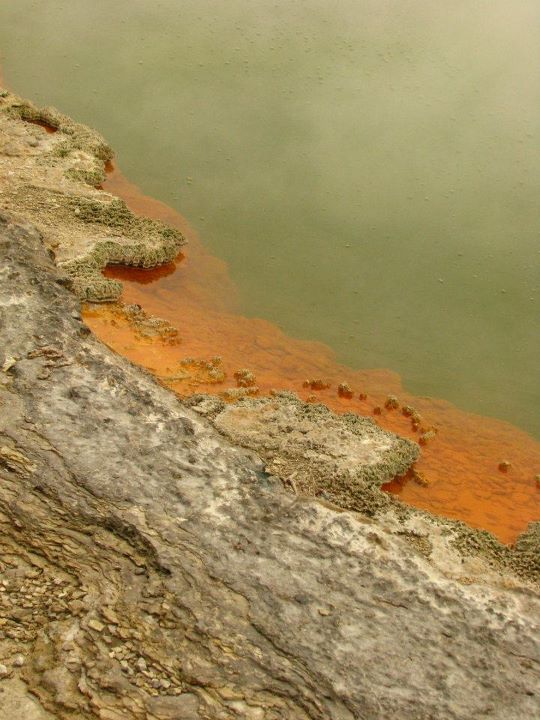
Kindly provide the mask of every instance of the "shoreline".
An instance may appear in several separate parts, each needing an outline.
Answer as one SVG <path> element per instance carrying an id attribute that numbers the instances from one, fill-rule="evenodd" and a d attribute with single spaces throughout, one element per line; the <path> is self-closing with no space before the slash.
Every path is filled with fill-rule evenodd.
<path id="1" fill-rule="evenodd" d="M 84 299 L 97 290 L 104 301 L 120 296 L 119 276 L 124 282 L 123 302 L 140 305 L 150 314 L 164 320 L 179 331 L 180 345 L 145 336 L 143 343 L 131 320 L 106 306 L 95 306 L 82 313 L 92 330 L 113 349 L 155 372 L 172 389 L 184 395 L 186 382 L 173 380 L 188 375 L 189 392 L 227 391 L 227 382 L 216 383 L 204 370 L 204 365 L 216 353 L 223 354 L 223 373 L 232 392 L 237 390 L 232 376 L 248 362 L 262 394 L 276 388 L 295 392 L 304 400 L 323 403 L 337 412 L 355 412 L 373 417 L 375 407 L 382 408 L 375 418 L 381 427 L 418 442 L 422 435 L 428 437 L 416 466 L 418 483 L 407 477 L 386 487 L 408 504 L 494 532 L 503 541 L 511 544 L 535 517 L 534 508 L 540 506 L 540 491 L 534 478 L 540 463 L 540 443 L 506 423 L 461 412 L 444 401 L 414 397 L 404 391 L 397 375 L 381 370 L 356 372 L 336 364 L 329 349 L 318 343 L 293 340 L 264 320 L 244 318 L 234 313 L 234 290 L 224 264 L 207 253 L 183 217 L 160 202 L 145 196 L 106 161 L 108 168 L 103 192 L 85 184 L 85 196 L 74 209 L 67 200 L 69 244 L 62 240 L 54 250 L 66 271 L 71 272 L 75 290 Z M 185 232 L 192 240 L 192 251 L 182 262 L 181 292 L 164 290 L 159 296 L 144 291 L 149 288 L 129 281 L 130 269 L 109 265 L 105 279 L 99 271 L 110 257 L 142 265 L 168 259 L 157 253 L 166 224 L 174 228 L 168 252 L 172 256 L 182 247 Z M 98 159 L 112 154 L 98 134 L 82 129 L 81 134 L 90 140 L 90 153 L 74 159 L 76 163 L 95 169 Z M 397 396 L 401 405 L 412 408 L 424 418 L 417 428 L 398 410 L 384 408 L 389 396 Z M 56 112 L 33 109 L 22 101 L 22 113 L 33 119 L 44 113 L 56 123 L 67 123 L 69 141 L 72 121 Z M 321 391 L 301 388 L 306 379 L 322 378 L 333 387 Z M 344 381 L 355 391 L 353 399 L 336 393 L 337 386 Z M 53 213 L 51 222 L 66 223 L 66 210 L 61 208 Z M 150 233 L 150 252 L 139 246 L 143 232 Z M 90 253 L 82 254 L 90 227 L 93 237 Z M 503 473 L 498 466 L 509 460 L 513 466 Z M 56 149 L 52 161 L 57 165 L 63 160 Z M 59 140 L 53 134 L 46 139 L 49 147 Z M 367 399 L 358 401 L 357 392 L 367 393 Z M 127 228 L 127 238 L 118 240 L 123 228 Z M 61 151 L 70 154 L 63 137 Z M 74 260 L 70 257 L 78 246 L 79 257 Z M 141 210 L 152 220 L 139 219 Z M 191 357 L 194 362 L 187 369 L 185 361 Z M 134 246 L 129 237 L 134 235 L 139 239 Z M 211 287 L 221 288 L 216 297 Z M 126 205 L 112 198 L 121 196 Z M 190 323 L 177 322 L 187 316 Z M 113 229 L 106 225 L 112 219 Z"/>
<path id="2" fill-rule="evenodd" d="M 225 265 L 208 255 L 185 219 L 174 210 L 146 196 L 116 169 L 104 184 L 105 188 L 124 199 L 133 211 L 171 224 L 191 238 L 186 257 L 175 273 L 143 286 L 140 273 L 129 268 L 109 267 L 105 274 L 124 283 L 123 302 L 138 305 L 178 327 L 181 346 L 155 348 L 141 344 L 117 316 L 112 316 L 105 308 L 87 309 L 85 316 L 90 326 L 108 345 L 157 374 L 167 386 L 184 395 L 194 392 L 218 392 L 234 384 L 233 373 L 247 366 L 256 377 L 262 394 L 276 388 L 294 392 L 305 400 L 323 403 L 336 412 L 352 412 L 374 417 L 381 427 L 416 441 L 426 431 L 439 431 L 423 447 L 417 469 L 423 479 L 420 484 L 406 480 L 393 483 L 388 487 L 407 503 L 426 510 L 465 521 L 475 527 L 490 530 L 506 543 L 513 542 L 527 523 L 524 516 L 535 507 L 540 518 L 540 491 L 534 478 L 540 465 L 540 443 L 527 433 L 503 421 L 462 411 L 443 400 L 415 397 L 403 389 L 399 376 L 390 371 L 371 369 L 354 371 L 337 363 L 331 350 L 320 343 L 293 339 L 265 320 L 240 316 L 228 302 L 233 293 Z M 203 363 L 215 354 L 222 355 L 228 383 L 205 382 L 204 373 L 194 372 L 185 380 L 174 381 L 186 368 L 178 364 L 190 356 Z M 414 408 L 424 418 L 417 430 L 413 430 L 410 417 L 384 406 L 389 396 L 397 396 L 401 406 Z M 304 381 L 319 378 L 332 386 L 328 389 L 303 388 Z M 337 387 L 345 381 L 354 392 L 353 398 L 338 395 Z M 507 472 L 499 470 L 499 463 L 511 462 L 512 466 Z M 466 483 L 456 482 L 456 476 L 469 479 Z M 368 394 L 366 399 L 358 400 L 359 393 Z M 380 414 L 373 414 L 376 407 L 382 408 Z M 183 323 L 183 317 L 190 317 L 189 323 Z M 217 288 L 216 297 L 209 288 Z"/>
<path id="3" fill-rule="evenodd" d="M 0 611 L 0 683 L 4 708 L 17 707 L 38 720 L 80 718 L 255 720 L 341 720 L 354 717 L 415 719 L 420 716 L 462 720 L 490 709 L 493 719 L 533 717 L 538 710 L 534 664 L 540 656 L 536 619 L 540 614 L 540 523 L 533 524 L 510 549 L 489 534 L 408 506 L 378 489 L 382 481 L 413 462 L 417 445 L 378 428 L 371 420 L 339 414 L 286 395 L 227 403 L 206 395 L 182 402 L 151 375 L 108 348 L 83 324 L 72 278 L 52 260 L 58 245 L 81 222 L 75 206 L 62 234 L 63 194 L 85 198 L 97 191 L 67 173 L 73 161 L 95 162 L 80 149 L 60 155 L 54 153 L 55 136 L 4 112 L 5 98 L 0 98 L 0 124 L 3 214 L 0 221 L 2 342 L 0 362 L 0 524 L 2 528 Z M 176 347 L 171 323 L 136 312 L 131 328 L 150 333 L 147 346 Z M 302 489 L 320 467 L 332 493 L 338 486 L 364 506 L 346 508 Z M 8 206 L 31 184 L 45 201 L 31 207 L 31 221 Z M 84 220 L 84 248 L 101 239 L 103 223 Z M 368 438 L 372 438 L 373 456 L 357 459 Z M 290 455 L 304 437 L 299 456 Z"/>
<path id="4" fill-rule="evenodd" d="M 39 109 L 9 93 L 0 98 L 4 134 L 16 139 L 13 150 L 10 139 L 4 147 L 4 183 L 2 194 L 4 211 L 16 208 L 15 220 L 21 216 L 19 204 L 21 196 L 27 198 L 21 217 L 36 224 L 63 277 L 62 281 L 84 304 L 100 270 L 92 254 L 106 245 L 107 251 L 140 266 L 149 255 L 157 268 L 160 264 L 160 256 L 153 253 L 156 232 L 174 238 L 180 248 L 186 240 L 177 227 L 179 223 L 175 213 L 158 201 L 147 199 L 151 206 L 161 214 L 164 208 L 170 213 L 174 226 L 167 226 L 159 219 L 137 217 L 120 198 L 91 184 L 95 173 L 103 175 L 113 153 L 99 134 L 76 123 L 52 109 Z M 149 315 L 145 308 L 130 310 L 133 306 L 105 302 L 93 306 L 99 317 L 108 312 L 115 314 L 110 325 L 114 335 L 118 335 L 122 325 L 144 351 L 153 350 L 153 360 L 170 350 L 185 353 L 185 344 L 178 336 L 178 331 L 163 312 L 158 315 Z M 396 496 L 377 489 L 377 499 L 374 506 L 386 509 L 390 503 L 401 517 L 426 517 L 436 524 L 459 528 L 458 535 L 482 537 L 481 545 L 504 565 L 514 554 L 487 532 L 448 518 L 443 513 L 435 514 L 395 500 Z M 227 374 L 223 369 L 223 359 L 212 361 L 190 358 L 179 362 L 178 369 L 195 381 L 188 395 L 210 388 L 213 392 L 222 385 Z M 235 382 L 230 390 L 220 393 L 226 400 L 253 405 L 265 401 L 252 399 L 263 393 L 276 395 L 275 388 L 254 387 L 254 382 Z M 398 419 L 402 427 L 411 425 L 411 418 L 391 407 L 377 415 L 378 423 L 370 422 L 384 433 L 385 419 Z M 346 422 L 351 405 L 351 399 L 339 391 L 337 409 L 331 401 L 325 404 Z M 407 464 L 398 472 L 412 478 L 420 462 L 417 451 Z M 428 450 L 441 451 L 438 432 L 423 445 L 421 456 L 429 456 Z M 396 437 L 416 448 L 419 428 L 408 433 L 397 431 Z M 61 129 L 56 133 L 48 133 L 33 121 L 48 117 Z M 517 538 L 517 547 L 523 538 L 535 537 L 537 523 L 532 522 Z M 380 476 L 377 486 L 396 484 L 395 474 Z M 210 256 L 210 265 L 223 275 L 226 271 L 224 265 Z M 134 227 L 140 238 L 133 256 L 130 241 Z M 58 144 L 63 150 L 66 141 L 61 135 L 67 135 L 72 146 L 65 152 L 57 152 Z M 81 209 L 88 200 L 93 211 L 81 218 Z M 146 237 L 141 229 L 149 230 L 150 256 L 144 243 Z M 94 323 L 88 322 L 92 312 L 83 311 L 83 318 L 95 332 Z M 317 344 L 298 341 L 312 353 Z M 425 490 L 421 474 L 418 482 L 408 483 Z M 140 195 L 135 187 L 127 183 L 137 201 Z M 162 382 L 166 387 L 176 391 L 175 382 Z M 28 127 L 37 129 L 29 138 L 25 137 Z M 20 156 L 27 158 L 19 174 L 16 169 L 21 165 Z M 328 389 L 317 393 L 316 398 L 323 400 Z M 91 177 L 84 173 L 85 166 L 93 168 Z M 373 504 L 371 498 L 367 504 L 361 501 L 360 506 L 369 508 Z M 73 166 L 79 169 L 82 163 L 82 172 L 73 173 Z M 121 254 L 124 247 L 130 248 L 126 256 Z M 262 453 L 264 445 L 263 438 L 258 444 Z M 282 481 L 286 487 L 289 479 L 283 475 Z M 303 391 L 313 395 L 311 386 Z M 240 316 L 229 315 L 236 323 Z M 159 378 L 159 373 L 152 367 L 151 372 Z M 203 307 L 202 312 L 209 313 L 209 307 Z M 257 319 L 256 323 L 273 327 Z M 206 252 L 199 246 L 199 256 Z M 277 332 L 276 338 L 287 337 Z M 392 433 L 396 432 L 393 427 L 386 427 Z M 193 329 L 201 331 L 196 322 Z M 291 391 L 285 386 L 285 396 Z M 358 497 L 365 490 L 361 486 Z M 358 507 L 356 499 L 351 507 Z M 196 304 L 201 299 L 195 294 Z M 26 150 L 21 140 L 26 140 Z M 305 406 L 308 411 L 311 400 Z"/>

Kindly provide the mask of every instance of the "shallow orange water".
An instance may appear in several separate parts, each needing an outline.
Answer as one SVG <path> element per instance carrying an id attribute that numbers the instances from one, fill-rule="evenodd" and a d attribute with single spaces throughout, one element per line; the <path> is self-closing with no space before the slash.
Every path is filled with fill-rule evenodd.
<path id="1" fill-rule="evenodd" d="M 274 388 L 292 390 L 305 400 L 312 394 L 337 412 L 351 411 L 370 416 L 376 406 L 383 406 L 388 394 L 395 394 L 401 403 L 413 406 L 424 418 L 421 427 L 415 432 L 410 419 L 397 410 L 383 410 L 375 419 L 383 427 L 417 440 L 423 430 L 435 429 L 437 434 L 422 447 L 422 455 L 415 467 L 427 481 L 425 486 L 409 480 L 394 481 L 385 488 L 397 494 L 407 503 L 491 531 L 504 542 L 511 543 L 530 521 L 540 519 L 540 488 L 535 478 L 540 471 L 540 443 L 524 432 L 504 422 L 463 412 L 443 400 L 415 397 L 404 391 L 397 374 L 383 369 L 354 371 L 337 363 L 331 349 L 319 343 L 303 341 L 286 336 L 278 327 L 261 319 L 244 317 L 235 312 L 236 293 L 224 263 L 207 252 L 185 219 L 170 207 L 144 195 L 116 169 L 112 169 L 103 188 L 122 197 L 134 212 L 161 220 L 180 229 L 190 241 L 185 253 L 170 265 L 154 270 L 142 270 L 117 267 L 106 269 L 107 276 L 120 279 L 124 284 L 123 300 L 128 303 L 138 303 L 149 313 L 166 319 L 178 329 L 181 340 L 179 344 L 138 338 L 127 322 L 106 306 L 85 308 L 84 318 L 95 334 L 116 351 L 161 376 L 174 375 L 180 360 L 187 357 L 207 359 L 220 354 L 228 379 L 221 385 L 200 384 L 196 391 L 216 391 L 235 386 L 233 372 L 246 367 L 255 374 L 262 394 Z M 303 380 L 322 377 L 331 387 L 320 391 L 303 388 Z M 337 385 L 345 380 L 355 392 L 352 399 L 337 396 Z M 180 381 L 167 383 L 182 395 L 194 390 Z M 508 461 L 512 466 L 506 471 L 499 470 L 499 464 Z M 359 392 L 368 394 L 365 400 L 359 400 Z"/>

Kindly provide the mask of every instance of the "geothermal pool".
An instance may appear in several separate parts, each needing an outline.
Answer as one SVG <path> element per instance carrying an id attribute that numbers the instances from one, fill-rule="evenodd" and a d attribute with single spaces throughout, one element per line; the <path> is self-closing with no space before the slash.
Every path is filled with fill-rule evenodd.
<path id="1" fill-rule="evenodd" d="M 17 93 L 54 106 L 99 129 L 116 149 L 122 170 L 147 193 L 179 209 L 197 229 L 207 247 L 228 263 L 243 315 L 265 317 L 296 337 L 323 341 L 335 350 L 340 361 L 354 368 L 383 367 L 398 371 L 410 392 L 446 398 L 464 409 L 503 418 L 540 437 L 539 389 L 540 219 L 540 74 L 539 70 L 540 8 L 536 0 L 459 1 L 447 6 L 435 0 L 297 0 L 161 0 L 70 0 L 4 0 L 0 7 L 0 47 L 5 80 Z"/>
<path id="2" fill-rule="evenodd" d="M 354 400 L 353 411 L 370 413 L 388 392 L 408 393 L 442 429 L 433 450 L 424 449 L 431 490 L 409 484 L 394 489 L 421 506 L 426 494 L 437 495 L 436 512 L 454 503 L 471 523 L 497 531 L 503 516 L 513 515 L 503 539 L 511 539 L 528 519 L 538 518 L 540 496 L 533 477 L 540 472 L 539 302 L 540 276 L 540 83 L 538 59 L 540 8 L 534 0 L 457 2 L 446 8 L 434 0 L 299 0 L 295 2 L 196 0 L 84 0 L 60 1 L 4 0 L 0 7 L 0 60 L 6 84 L 21 95 L 51 105 L 100 130 L 116 150 L 120 169 L 145 193 L 161 200 L 189 220 L 193 240 L 177 270 L 141 285 L 133 274 L 126 276 L 126 298 L 167 317 L 185 336 L 190 319 L 200 329 L 185 344 L 201 354 L 220 341 L 258 371 L 268 387 L 281 379 L 290 389 L 300 390 L 304 372 L 324 372 L 335 383 L 346 378 L 358 391 L 371 390 L 369 404 Z M 409 427 L 388 412 L 379 421 L 402 433 Z M 126 353 L 138 351 L 122 346 L 117 323 L 109 341 Z M 165 371 L 166 349 L 160 358 L 138 358 Z M 467 500 L 474 476 L 485 492 Z M 512 459 L 512 472 L 498 473 L 498 462 Z M 430 463 L 444 465 L 445 486 Z M 323 401 L 344 404 L 331 393 Z M 454 480 L 463 477 L 463 498 Z M 290 337 L 310 342 L 296 347 Z"/>

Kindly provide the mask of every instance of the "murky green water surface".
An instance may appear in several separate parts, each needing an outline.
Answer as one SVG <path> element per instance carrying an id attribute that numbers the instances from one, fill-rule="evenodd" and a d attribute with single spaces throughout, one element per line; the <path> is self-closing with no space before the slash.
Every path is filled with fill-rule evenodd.
<path id="1" fill-rule="evenodd" d="M 458 0 L 449 4 L 434 0 L 166 0 L 3 0 L 0 6 L 0 58 L 8 85 L 39 103 L 50 104 L 101 130 L 117 151 L 122 170 L 146 192 L 172 204 L 191 220 L 208 246 L 227 261 L 241 292 L 244 314 L 266 317 L 296 336 L 323 340 L 335 349 L 341 361 L 355 367 L 387 367 L 399 372 L 411 392 L 447 398 L 463 408 L 509 420 L 540 437 L 540 322 L 540 4 L 535 0 Z"/>

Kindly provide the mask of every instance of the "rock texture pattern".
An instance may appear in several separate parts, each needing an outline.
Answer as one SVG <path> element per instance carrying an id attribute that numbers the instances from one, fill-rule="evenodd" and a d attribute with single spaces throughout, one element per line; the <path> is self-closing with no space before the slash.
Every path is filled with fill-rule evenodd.
<path id="1" fill-rule="evenodd" d="M 198 412 L 210 418 L 217 429 L 236 444 L 256 451 L 265 461 L 265 470 L 280 477 L 293 491 L 323 498 L 343 508 L 362 511 L 372 514 L 391 505 L 391 498 L 380 491 L 382 485 L 407 471 L 418 457 L 420 449 L 416 443 L 383 430 L 371 419 L 354 414 L 336 415 L 323 405 L 315 405 L 302 402 L 292 393 L 280 392 L 269 398 L 243 398 L 232 406 L 213 396 L 193 396 L 186 402 Z"/>
<path id="2" fill-rule="evenodd" d="M 7 720 L 6 707 L 29 707 L 28 718 L 171 720 L 190 719 L 431 720 L 485 718 L 520 720 L 538 716 L 540 652 L 538 629 L 540 602 L 533 585 L 489 571 L 481 556 L 462 557 L 447 541 L 448 530 L 419 515 L 408 527 L 390 514 L 377 522 L 286 491 L 252 452 L 239 449 L 217 433 L 208 420 L 186 407 L 149 376 L 94 341 L 80 320 L 78 300 L 65 288 L 35 229 L 16 225 L 4 218 L 0 225 L 0 376 L 0 651 L 2 666 L 0 718 Z M 431 553 L 409 539 L 429 538 Z M 27 688 L 40 700 L 37 705 L 21 688 Z"/>

